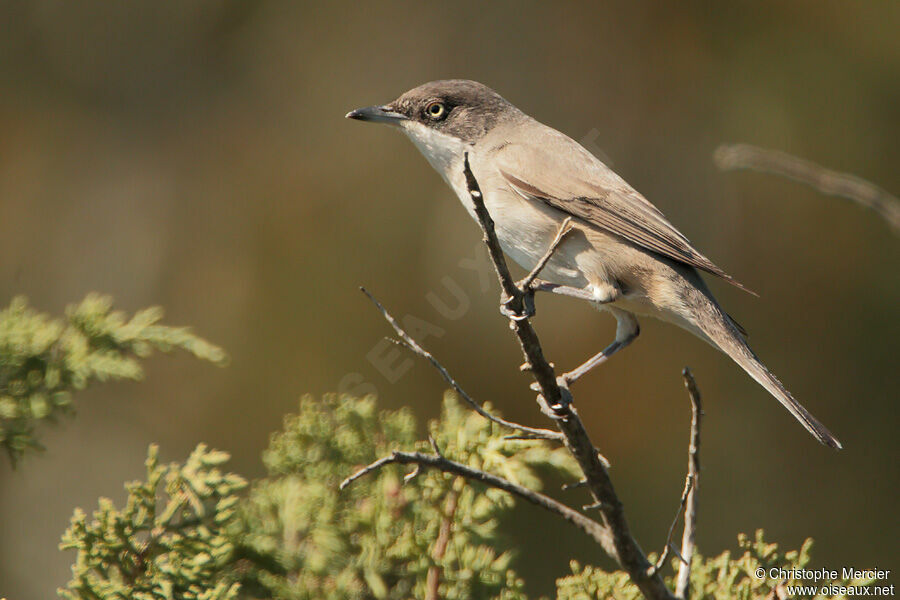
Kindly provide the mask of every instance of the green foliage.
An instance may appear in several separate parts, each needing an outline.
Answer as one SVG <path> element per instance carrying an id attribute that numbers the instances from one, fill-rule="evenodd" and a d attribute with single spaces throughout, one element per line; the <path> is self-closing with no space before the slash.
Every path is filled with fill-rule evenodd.
<path id="1" fill-rule="evenodd" d="M 60 547 L 78 551 L 72 580 L 60 594 L 72 600 L 178 599 L 197 600 L 232 600 L 254 597 L 290 600 L 402 599 L 427 597 L 436 585 L 437 597 L 452 600 L 472 599 L 525 600 L 522 580 L 509 566 L 511 557 L 497 521 L 514 503 L 509 494 L 434 470 L 423 470 L 404 482 L 406 471 L 394 464 L 368 474 L 340 492 L 339 484 L 344 478 L 394 450 L 433 451 L 420 437 L 410 411 L 378 411 L 373 398 L 359 399 L 331 395 L 319 400 L 302 398 L 298 414 L 288 416 L 262 457 L 269 475 L 254 483 L 245 497 L 236 496 L 246 484 L 242 478 L 219 471 L 228 455 L 199 446 L 183 465 L 159 465 L 155 446 L 150 448 L 146 482 L 128 484 L 128 501 L 121 511 L 104 498 L 90 520 L 78 509 Z M 446 394 L 441 417 L 428 425 L 429 433 L 446 458 L 496 474 L 533 489 L 541 489 L 540 472 L 552 471 L 565 478 L 576 478 L 579 470 L 567 451 L 542 442 L 503 440 L 504 432 Z M 801 569 L 809 566 L 811 539 L 799 551 L 781 552 L 758 532 L 754 541 L 740 535 L 741 556 L 734 558 L 728 551 L 710 560 L 695 554 L 691 576 L 692 600 L 762 600 L 785 596 L 787 586 L 810 582 L 769 577 L 771 569 Z M 642 596 L 623 571 L 608 572 L 572 562 L 572 575 L 557 580 L 557 600 L 638 599 Z M 814 583 L 862 586 L 873 582 L 839 580 Z M 671 587 L 679 564 L 674 558 L 667 582 Z"/>
<path id="2" fill-rule="evenodd" d="M 873 584 L 874 580 L 856 580 L 840 579 L 810 582 L 789 577 L 782 579 L 770 577 L 773 569 L 779 574 L 792 575 L 798 569 L 808 568 L 813 540 L 807 539 L 799 550 L 780 552 L 777 544 L 765 543 L 762 530 L 758 530 L 754 540 L 743 534 L 738 536 L 739 547 L 745 551 L 736 559 L 727 551 L 714 558 L 706 559 L 695 553 L 691 567 L 691 600 L 766 600 L 786 596 L 788 586 L 811 585 L 820 588 L 827 585 L 864 587 Z M 583 567 L 573 560 L 571 566 L 573 574 L 557 581 L 559 600 L 585 600 L 599 598 L 615 598 L 619 600 L 638 600 L 642 597 L 636 586 L 631 583 L 626 573 L 619 571 L 609 573 L 590 566 Z M 833 597 L 819 594 L 810 597 L 820 599 Z M 673 576 L 666 580 L 674 589 Z M 674 558 L 673 569 L 677 572 L 678 562 Z"/>
<path id="3" fill-rule="evenodd" d="M 30 308 L 24 298 L 15 298 L 7 309 L 0 311 L 0 443 L 14 463 L 29 449 L 40 449 L 34 430 L 38 422 L 55 418 L 58 414 L 71 411 L 71 392 L 83 389 L 94 380 L 141 379 L 143 372 L 138 359 L 148 356 L 153 349 L 164 351 L 181 348 L 200 358 L 217 363 L 225 362 L 226 356 L 223 350 L 194 335 L 187 328 L 171 327 L 158 324 L 163 315 L 162 309 L 155 307 L 138 311 L 129 321 L 122 312 L 113 311 L 108 297 L 91 294 L 79 304 L 67 308 L 65 320 L 53 319 Z"/>
<path id="4" fill-rule="evenodd" d="M 293 600 L 320 599 L 425 597 L 429 578 L 438 577 L 440 599 L 488 598 L 524 599 L 521 580 L 509 568 L 510 554 L 499 550 L 504 544 L 497 526 L 497 516 L 513 505 L 510 495 L 435 471 L 424 471 L 404 485 L 401 468 L 392 465 L 359 480 L 342 492 L 337 489 L 342 478 L 396 449 L 431 451 L 429 444 L 417 441 L 415 422 L 408 411 L 377 412 L 374 400 L 329 396 L 320 401 L 303 398 L 299 414 L 287 417 L 284 432 L 274 435 L 264 458 L 270 477 L 254 485 L 244 512 L 242 543 L 269 564 L 255 568 L 249 585 L 264 590 L 266 596 Z M 459 404 L 453 395 L 446 395 L 441 419 L 430 424 L 429 431 L 444 454 L 450 459 L 493 472 L 533 488 L 541 487 L 535 469 L 543 466 L 574 474 L 575 464 L 564 450 L 551 448 L 543 442 L 503 441 L 504 431 Z"/>
<path id="5" fill-rule="evenodd" d="M 236 493 L 247 485 L 240 476 L 222 473 L 218 467 L 229 459 L 227 453 L 208 450 L 201 443 L 182 466 L 175 464 L 159 465 L 156 446 L 151 446 L 146 464 L 147 481 L 127 483 L 128 498 L 125 509 L 117 510 L 110 499 L 102 498 L 90 521 L 80 509 L 76 510 L 60 548 L 77 550 L 72 580 L 59 594 L 70 599 L 125 600 L 153 600 L 163 598 L 177 598 L 187 600 L 231 600 L 237 597 L 239 585 L 231 574 L 235 548 L 225 533 L 229 525 L 235 521 L 239 499 Z"/>

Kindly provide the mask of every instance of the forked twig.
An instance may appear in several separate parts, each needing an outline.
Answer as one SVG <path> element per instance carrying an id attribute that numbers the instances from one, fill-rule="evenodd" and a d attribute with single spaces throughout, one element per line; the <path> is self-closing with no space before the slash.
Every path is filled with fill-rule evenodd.
<path id="1" fill-rule="evenodd" d="M 365 288 L 359 288 L 375 305 L 400 338 L 402 344 L 413 352 L 429 361 L 442 376 L 474 411 L 485 418 L 502 426 L 527 434 L 532 439 L 540 439 L 560 442 L 564 438 L 560 433 L 545 429 L 529 427 L 512 422 L 492 414 L 487 411 L 470 397 L 440 362 L 413 339 L 400 325 L 378 300 Z"/>
<path id="2" fill-rule="evenodd" d="M 681 546 L 681 561 L 676 579 L 675 597 L 680 600 L 684 600 L 689 596 L 691 563 L 695 547 L 695 537 L 697 524 L 698 494 L 700 471 L 700 462 L 699 455 L 701 422 L 703 413 L 700 394 L 693 376 L 689 368 L 685 367 L 682 373 L 690 399 L 692 412 L 691 435 L 689 450 L 688 476 L 691 480 L 692 484 L 685 503 L 684 520 L 684 527 Z"/>
<path id="3" fill-rule="evenodd" d="M 686 477 L 684 487 L 676 514 L 668 530 L 665 545 L 656 563 L 651 567 L 650 572 L 655 573 L 659 571 L 665 563 L 670 551 L 674 551 L 682 562 L 686 560 L 678 551 L 674 550 L 672 543 L 672 539 L 676 525 L 685 509 L 686 504 L 689 493 L 693 486 L 693 477 L 689 473 Z"/>
<path id="4" fill-rule="evenodd" d="M 490 473 L 450 460 L 439 454 L 430 455 L 419 452 L 408 452 L 394 451 L 389 455 L 379 459 L 348 477 L 340 485 L 340 489 L 344 489 L 355 481 L 389 464 L 412 464 L 422 468 L 431 468 L 457 475 L 512 494 L 558 515 L 591 537 L 598 543 L 602 545 L 608 544 L 610 534 L 601 524 L 571 508 L 545 495 Z M 436 451 L 436 443 L 432 446 Z"/>
<path id="5" fill-rule="evenodd" d="M 403 479 L 409 480 L 422 469 L 430 468 L 453 474 L 505 491 L 559 515 L 593 538 L 627 573 L 646 599 L 675 599 L 658 573 L 670 550 L 684 561 L 678 573 L 680 598 L 686 594 L 687 584 L 681 585 L 681 578 L 689 579 L 696 518 L 696 496 L 699 468 L 699 430 L 700 410 L 699 395 L 689 371 L 683 373 L 690 392 L 693 410 L 689 472 L 678 513 L 668 533 L 666 546 L 657 564 L 651 564 L 630 532 L 622 506 L 607 472 L 608 465 L 596 449 L 572 404 L 572 397 L 564 379 L 556 377 L 553 365 L 546 359 L 530 319 L 534 307 L 530 305 L 534 291 L 548 291 L 582 298 L 584 292 L 543 281 L 537 278 L 572 227 L 569 218 L 561 224 L 554 239 L 534 269 L 518 285 L 511 277 L 478 183 L 473 174 L 466 154 L 464 158 L 464 175 L 478 221 L 502 290 L 503 306 L 522 349 L 527 369 L 534 377 L 538 404 L 553 419 L 560 432 L 523 426 L 492 415 L 470 397 L 443 366 L 413 339 L 368 291 L 361 288 L 378 309 L 400 338 L 398 342 L 429 361 L 442 376 L 477 413 L 493 422 L 518 432 L 507 437 L 511 439 L 544 439 L 563 441 L 582 471 L 585 479 L 568 487 L 587 487 L 592 501 L 583 508 L 597 511 L 597 521 L 549 497 L 492 474 L 450 460 L 443 456 L 433 439 L 429 439 L 434 454 L 396 451 L 359 470 L 341 483 L 342 490 L 356 480 L 389 464 L 412 464 L 416 468 Z M 680 554 L 671 542 L 676 523 L 683 511 L 685 527 Z M 439 582 L 435 575 L 432 588 Z"/>
<path id="6" fill-rule="evenodd" d="M 523 354 L 539 390 L 538 405 L 546 405 L 560 431 L 565 437 L 566 446 L 578 463 L 584 475 L 602 524 L 609 534 L 602 546 L 607 553 L 626 571 L 645 597 L 652 599 L 669 599 L 674 598 L 658 573 L 649 574 L 648 570 L 652 565 L 632 536 L 622 506 L 607 472 L 580 418 L 571 405 L 572 396 L 567 387 L 558 380 L 552 367 L 545 357 L 537 335 L 530 321 L 525 300 L 526 294 L 518 288 L 511 277 L 496 234 L 493 221 L 486 207 L 480 187 L 470 168 L 468 154 L 464 154 L 463 168 L 468 191 L 502 290 L 506 299 L 504 303 L 511 316 L 509 322 L 519 341 Z"/>

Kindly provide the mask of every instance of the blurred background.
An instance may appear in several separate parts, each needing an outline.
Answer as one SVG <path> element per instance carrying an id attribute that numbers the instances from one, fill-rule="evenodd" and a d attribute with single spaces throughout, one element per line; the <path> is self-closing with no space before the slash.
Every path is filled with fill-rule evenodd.
<path id="1" fill-rule="evenodd" d="M 526 112 L 581 141 L 659 207 L 704 253 L 762 296 L 756 299 L 717 280 L 710 283 L 723 305 L 750 331 L 753 347 L 804 404 L 839 436 L 846 449 L 838 454 L 820 446 L 764 391 L 724 356 L 675 327 L 644 320 L 640 341 L 576 386 L 577 406 L 611 468 L 636 536 L 647 551 L 661 549 L 683 485 L 690 414 L 679 370 L 692 366 L 705 402 L 698 546 L 707 555 L 734 548 L 737 533 L 763 527 L 770 539 L 794 547 L 814 536 L 815 566 L 897 569 L 897 499 L 900 242 L 877 216 L 850 203 L 766 174 L 717 172 L 711 154 L 722 142 L 744 142 L 784 150 L 899 192 L 900 4 L 888 2 L 651 3 L 305 3 L 233 2 L 12 2 L 0 4 L 0 304 L 24 293 L 37 309 L 57 314 L 92 290 L 111 294 L 123 310 L 162 304 L 170 324 L 184 324 L 230 351 L 232 363 L 223 370 L 183 356 L 157 356 L 148 362 L 145 383 L 102 385 L 76 396 L 77 417 L 41 431 L 47 453 L 29 458 L 16 470 L 0 460 L 0 595 L 13 600 L 48 598 L 66 581 L 73 556 L 55 550 L 75 506 L 93 510 L 100 495 L 123 500 L 123 481 L 143 476 L 147 444 L 160 442 L 164 459 L 181 461 L 200 440 L 233 453 L 233 470 L 255 478 L 263 473 L 258 455 L 302 394 L 378 392 L 382 407 L 411 406 L 423 420 L 436 416 L 445 384 L 429 366 L 401 355 L 382 366 L 387 325 L 356 288 L 364 284 L 395 314 L 424 320 L 422 340 L 478 400 L 489 400 L 517 421 L 541 425 L 516 344 L 497 312 L 497 291 L 476 226 L 410 142 L 391 130 L 344 120 L 348 109 L 386 101 L 427 80 L 456 77 L 482 80 Z M 532 593 L 547 593 L 572 557 L 610 566 L 579 532 L 527 506 L 518 510 L 508 529 Z M 576 365 L 612 340 L 614 321 L 570 299 L 540 298 L 536 323 L 550 358 L 562 368 Z M 581 505 L 579 492 L 553 493 Z"/>

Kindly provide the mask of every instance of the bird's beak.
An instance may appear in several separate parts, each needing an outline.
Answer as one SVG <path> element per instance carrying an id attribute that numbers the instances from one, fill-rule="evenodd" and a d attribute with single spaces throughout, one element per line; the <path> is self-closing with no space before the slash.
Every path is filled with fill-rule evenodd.
<path id="1" fill-rule="evenodd" d="M 346 114 L 346 118 L 370 122 L 384 123 L 396 125 L 403 121 L 407 120 L 406 116 L 392 110 L 387 106 L 371 106 L 354 110 Z"/>

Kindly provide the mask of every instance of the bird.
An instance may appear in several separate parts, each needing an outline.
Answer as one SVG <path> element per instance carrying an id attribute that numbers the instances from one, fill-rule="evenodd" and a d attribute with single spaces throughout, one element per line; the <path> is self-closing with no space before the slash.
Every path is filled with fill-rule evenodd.
<path id="1" fill-rule="evenodd" d="M 580 376 L 635 340 L 640 332 L 637 316 L 649 316 L 679 326 L 726 354 L 775 398 L 822 444 L 840 450 L 840 441 L 793 397 L 748 345 L 745 331 L 720 305 L 699 273 L 704 271 L 746 291 L 754 293 L 703 255 L 653 204 L 584 147 L 566 135 L 530 117 L 486 85 L 465 79 L 437 80 L 413 88 L 387 104 L 355 109 L 346 118 L 390 125 L 404 132 L 451 188 L 472 217 L 477 218 L 464 174 L 467 164 L 478 183 L 503 252 L 529 272 L 540 263 L 565 224 L 569 229 L 539 273 L 548 288 L 580 297 L 613 316 L 617 322 L 614 342 L 575 371 Z"/>

